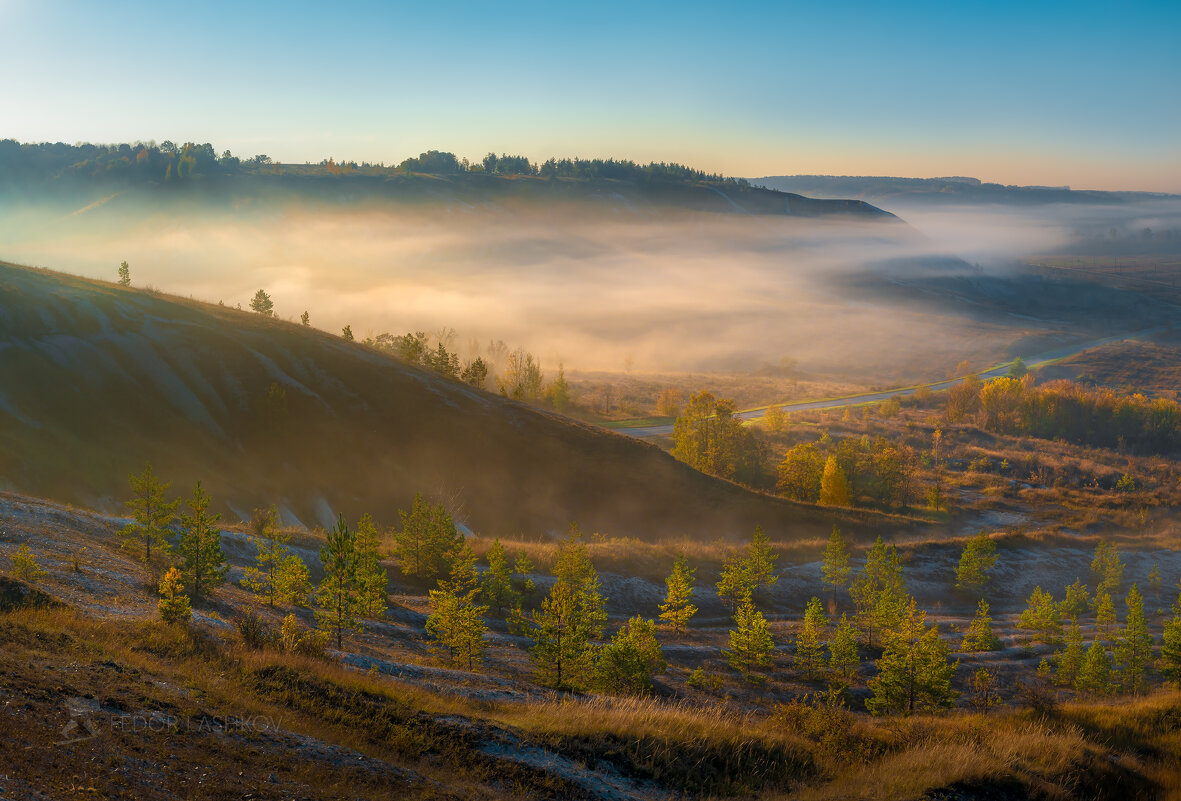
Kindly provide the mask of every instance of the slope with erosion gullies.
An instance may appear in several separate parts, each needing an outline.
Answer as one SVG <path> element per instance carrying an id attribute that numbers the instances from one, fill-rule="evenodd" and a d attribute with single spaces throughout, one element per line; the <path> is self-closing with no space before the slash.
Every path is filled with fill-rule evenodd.
<path id="1" fill-rule="evenodd" d="M 367 512 L 389 525 L 418 491 L 447 502 L 458 517 L 480 532 L 531 535 L 563 531 L 574 521 L 592 532 L 650 537 L 672 534 L 708 537 L 745 534 L 758 522 L 781 536 L 825 536 L 835 521 L 855 535 L 871 528 L 906 528 L 912 524 L 892 518 L 833 513 L 760 495 L 692 471 L 653 446 L 580 424 L 442 378 L 323 332 L 235 310 L 14 265 L 1 265 L 0 284 L 0 482 L 10 489 L 115 511 L 127 494 L 127 476 L 149 460 L 180 496 L 200 480 L 222 510 L 237 518 L 256 506 L 275 503 L 290 523 L 328 523 L 338 511 L 353 519 Z"/>

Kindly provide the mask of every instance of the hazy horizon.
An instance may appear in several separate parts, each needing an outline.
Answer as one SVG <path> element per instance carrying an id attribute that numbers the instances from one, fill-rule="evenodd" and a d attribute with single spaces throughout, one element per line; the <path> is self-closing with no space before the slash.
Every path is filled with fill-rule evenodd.
<path id="1" fill-rule="evenodd" d="M 334 158 L 387 163 L 434 148 L 478 158 L 487 152 L 675 161 L 735 176 L 807 174 L 944 176 L 971 175 L 993 183 L 1181 193 L 1181 104 L 1172 102 L 1181 73 L 1174 37 L 1181 24 L 1181 6 L 1164 2 L 1120 6 L 1047 3 L 984 14 L 967 6 L 855 4 L 837 18 L 821 7 L 757 2 L 724 9 L 708 4 L 599 5 L 592 13 L 576 6 L 351 3 L 327 21 L 315 4 L 212 4 L 175 26 L 125 0 L 98 6 L 73 0 L 1 0 L 0 24 L 16 33 L 0 55 L 0 66 L 8 76 L 0 135 L 28 141 L 127 141 L 183 137 L 250 155 L 262 152 L 288 164 Z"/>

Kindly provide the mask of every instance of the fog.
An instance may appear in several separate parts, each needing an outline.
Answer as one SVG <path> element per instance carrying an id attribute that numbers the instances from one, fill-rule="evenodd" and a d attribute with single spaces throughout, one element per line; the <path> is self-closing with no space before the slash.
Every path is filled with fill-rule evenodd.
<path id="1" fill-rule="evenodd" d="M 879 378 L 939 372 L 960 360 L 987 361 L 1002 355 L 1034 326 L 1062 334 L 1062 320 L 1030 323 L 1028 314 L 986 313 L 972 297 L 958 305 L 938 280 L 1012 277 L 1013 261 L 1030 254 L 1067 250 L 1086 229 L 1111 227 L 1112 213 L 1096 209 L 909 208 L 904 223 L 639 210 L 624 202 L 557 206 L 457 203 L 430 205 L 311 201 L 157 202 L 143 196 L 123 195 L 92 202 L 0 203 L 0 259 L 113 280 L 118 262 L 128 260 L 135 285 L 244 308 L 259 287 L 270 293 L 279 316 L 294 320 L 306 309 L 314 326 L 337 333 L 347 323 L 359 338 L 380 333 L 453 329 L 462 356 L 494 339 L 535 352 L 549 371 L 562 361 L 569 369 L 635 371 L 746 370 L 790 356 L 805 370 Z M 1120 227 L 1155 219 L 1159 227 L 1178 224 L 1178 206 L 1162 203 L 1159 208 L 1119 209 Z"/>

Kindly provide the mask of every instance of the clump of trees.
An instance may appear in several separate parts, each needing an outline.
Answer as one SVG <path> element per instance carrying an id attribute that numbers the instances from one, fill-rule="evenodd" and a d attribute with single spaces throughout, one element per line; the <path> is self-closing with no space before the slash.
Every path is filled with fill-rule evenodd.
<path id="1" fill-rule="evenodd" d="M 717 398 L 706 390 L 692 396 L 674 423 L 674 445 L 672 453 L 675 458 L 705 473 L 751 485 L 760 485 L 763 480 L 764 447 L 762 442 L 736 415 L 737 410 L 733 400 Z"/>
<path id="2" fill-rule="evenodd" d="M 824 440 L 817 443 L 801 443 L 789 449 L 778 467 L 777 490 L 790 498 L 803 502 L 834 506 L 867 505 L 888 508 L 902 507 L 911 503 L 914 491 L 916 464 L 915 454 L 910 447 L 893 443 L 884 438 L 848 437 L 838 441 Z"/>
<path id="3" fill-rule="evenodd" d="M 948 391 L 946 414 L 950 420 L 975 420 L 985 428 L 1002 433 L 1021 434 L 1107 448 L 1129 448 L 1138 452 L 1159 453 L 1173 452 L 1181 443 L 1181 404 L 1165 398 L 1150 399 L 1142 394 L 1121 394 L 1106 388 L 1085 386 L 1069 381 L 1053 381 L 1037 387 L 1027 378 L 1001 377 L 985 382 L 970 378 Z"/>

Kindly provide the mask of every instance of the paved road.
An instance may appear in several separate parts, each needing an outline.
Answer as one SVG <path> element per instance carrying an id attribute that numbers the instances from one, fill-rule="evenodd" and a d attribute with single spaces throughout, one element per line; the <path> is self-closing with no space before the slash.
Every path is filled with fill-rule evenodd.
<path id="1" fill-rule="evenodd" d="M 784 412 L 837 408 L 879 402 L 892 398 L 900 398 L 913 395 L 919 386 L 912 386 L 871 393 L 860 394 L 820 400 L 784 403 L 780 405 Z M 1027 365 L 1032 368 L 1063 359 L 1088 349 L 1115 342 L 1142 338 L 1160 332 L 1161 327 L 1128 334 L 1122 334 L 1065 347 L 1025 358 Z M 672 435 L 673 429 L 671 423 L 666 425 L 632 427 L 625 425 L 616 426 L 612 429 L 639 438 Z M 1010 362 L 989 369 L 976 375 L 983 379 L 995 378 L 1007 374 L 1012 363 Z M 744 420 L 760 419 L 764 414 L 766 407 L 737 412 L 737 417 Z M 925 385 L 931 391 L 944 390 L 962 382 L 964 377 Z"/>

